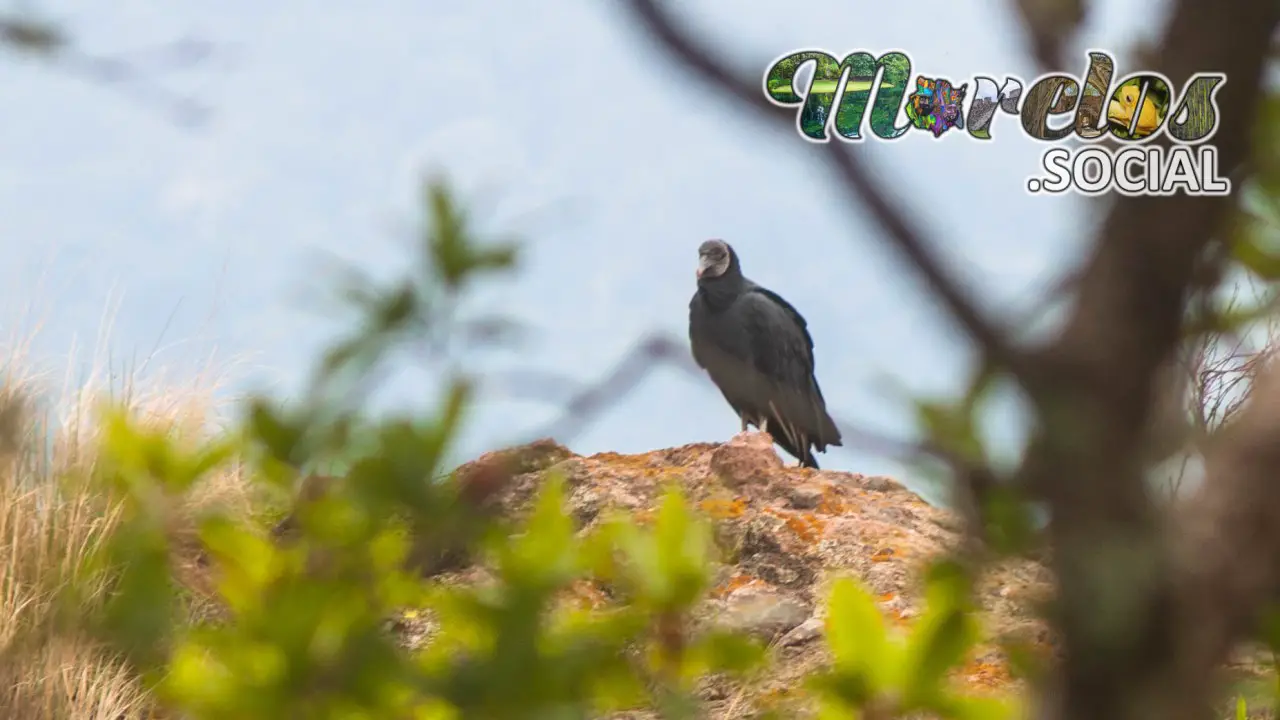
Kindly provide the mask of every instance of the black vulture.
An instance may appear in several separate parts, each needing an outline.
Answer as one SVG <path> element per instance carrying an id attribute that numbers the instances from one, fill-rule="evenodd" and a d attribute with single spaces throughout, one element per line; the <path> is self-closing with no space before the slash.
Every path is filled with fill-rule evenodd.
<path id="1" fill-rule="evenodd" d="M 736 252 L 723 240 L 708 240 L 699 247 L 698 288 L 691 301 L 689 332 L 693 357 L 707 372 L 739 417 L 744 432 L 750 424 L 765 432 L 804 467 L 819 468 L 812 451 L 824 452 L 827 446 L 841 446 L 841 434 L 828 414 L 814 371 L 813 342 L 802 315 L 782 297 L 744 277 Z"/>

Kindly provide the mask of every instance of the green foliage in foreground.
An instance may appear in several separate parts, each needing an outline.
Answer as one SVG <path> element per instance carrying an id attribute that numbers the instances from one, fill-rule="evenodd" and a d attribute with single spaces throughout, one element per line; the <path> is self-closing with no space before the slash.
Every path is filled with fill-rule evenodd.
<path id="1" fill-rule="evenodd" d="M 835 584 L 828 604 L 827 641 L 833 657 L 833 668 L 812 679 L 822 698 L 823 718 L 844 718 L 860 708 L 875 707 L 890 718 L 905 713 L 928 711 L 938 717 L 975 720 L 1012 717 L 1013 706 L 1005 699 L 963 696 L 945 687 L 945 674 L 960 663 L 979 640 L 979 629 L 967 601 L 970 584 L 959 566 L 946 562 L 935 565 L 926 580 L 926 610 L 903 643 L 889 637 L 873 598 L 850 579 L 842 579 Z"/>
<path id="2" fill-rule="evenodd" d="M 364 402 L 387 355 L 406 342 L 417 343 L 455 322 L 459 298 L 472 281 L 512 265 L 513 248 L 483 246 L 470 239 L 465 218 L 438 184 L 426 194 L 432 215 L 415 275 L 387 288 L 352 282 L 346 294 L 360 310 L 358 328 L 324 357 L 309 392 L 295 407 L 255 399 L 237 430 L 195 443 L 138 424 L 122 411 L 108 412 L 100 458 L 89 479 L 118 502 L 124 515 L 103 549 L 64 592 L 70 607 L 94 606 L 83 597 L 105 579 L 109 592 L 99 612 L 73 622 L 127 657 L 166 707 L 190 718 L 586 718 L 625 708 L 651 707 L 670 719 L 694 715 L 694 682 L 716 672 L 749 678 L 768 664 L 766 648 L 743 635 L 709 629 L 692 621 L 692 610 L 709 589 L 715 548 L 709 526 L 673 486 L 650 524 L 642 526 L 623 516 L 608 518 L 586 537 L 577 537 L 560 479 L 548 478 L 527 517 L 518 523 L 480 513 L 474 488 L 447 473 L 443 463 L 469 406 L 474 380 L 452 376 L 439 407 L 419 415 L 373 417 Z M 829 599 L 828 640 L 835 664 L 809 683 L 823 717 L 849 717 L 858 712 L 931 710 L 945 717 L 995 720 L 1012 716 L 1009 703 L 958 696 L 945 679 L 978 639 L 965 574 L 945 563 L 929 576 L 927 612 L 904 641 L 892 636 L 871 598 L 850 579 L 837 582 Z M 292 505 L 299 537 L 277 544 L 256 521 L 210 509 L 193 521 L 221 613 L 192 621 L 173 573 L 172 519 L 210 474 L 235 470 Z M 495 582 L 479 587 L 445 586 L 410 570 L 412 557 L 464 546 L 493 570 Z M 431 609 L 441 628 L 424 649 L 401 648 L 385 624 L 402 608 Z M 291 500 L 297 470 L 340 457 L 350 468 L 328 494 L 305 503 Z M 583 579 L 608 587 L 614 600 L 602 608 L 584 609 L 556 600 Z"/>

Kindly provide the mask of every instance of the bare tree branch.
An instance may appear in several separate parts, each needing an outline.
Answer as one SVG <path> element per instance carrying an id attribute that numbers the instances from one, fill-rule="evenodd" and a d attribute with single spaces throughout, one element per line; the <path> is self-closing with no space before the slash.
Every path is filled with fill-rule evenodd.
<path id="1" fill-rule="evenodd" d="M 552 437 L 565 441 L 579 432 L 581 428 L 631 391 L 662 361 L 673 361 L 687 353 L 677 344 L 668 338 L 658 335 L 651 335 L 643 340 L 635 347 L 600 381 L 592 384 L 571 397 L 564 405 L 564 411 L 559 419 L 533 437 Z"/>
<path id="2" fill-rule="evenodd" d="M 708 385 L 706 373 L 697 366 L 683 344 L 669 337 L 655 333 L 640 341 L 599 381 L 584 385 L 547 373 L 517 373 L 502 385 L 517 392 L 523 397 L 549 400 L 565 408 L 558 419 L 530 435 L 529 439 L 553 437 L 562 442 L 568 442 L 587 425 L 638 387 L 651 372 L 663 365 L 674 367 L 698 382 Z M 858 448 L 870 453 L 902 462 L 915 462 L 930 459 L 956 466 L 958 458 L 927 441 L 917 442 L 892 438 L 834 417 L 844 439 L 846 448 Z M 570 386 L 576 388 L 572 393 L 565 393 Z"/>
<path id="3" fill-rule="evenodd" d="M 1280 596 L 1280 531 L 1277 527 L 1280 510 L 1280 483 L 1275 482 L 1280 460 L 1280 374 L 1272 365 L 1256 382 L 1252 395 L 1238 419 L 1215 437 L 1206 454 L 1206 476 L 1212 479 L 1202 485 L 1193 501 L 1184 505 L 1175 535 L 1177 555 L 1183 573 L 1179 576 L 1180 622 L 1190 636 L 1183 640 L 1177 677 L 1189 689 L 1208 696 L 1212 669 L 1218 665 L 1236 642 L 1253 630 L 1263 607 Z"/>
<path id="4" fill-rule="evenodd" d="M 861 200 L 889 235 L 887 240 L 921 275 L 959 323 L 996 362 L 1012 369 L 1032 396 L 1039 418 L 1039 432 L 1018 475 L 1050 501 L 1052 557 L 1059 588 L 1057 620 L 1066 653 L 1054 694 L 1046 695 L 1045 714 L 1055 718 L 1207 718 L 1212 670 L 1243 625 L 1243 621 L 1198 625 L 1196 612 L 1215 609 L 1200 598 L 1236 603 L 1224 617 L 1250 618 L 1263 592 L 1280 586 L 1274 566 L 1238 567 L 1232 551 L 1250 543 L 1268 549 L 1240 555 L 1260 563 L 1280 552 L 1279 490 L 1251 487 L 1280 465 L 1269 453 L 1280 427 L 1280 414 L 1243 417 L 1213 470 L 1234 475 L 1237 489 L 1206 518 L 1208 536 L 1234 523 L 1235 539 L 1211 558 L 1197 557 L 1189 573 L 1180 572 L 1168 549 L 1143 481 L 1144 452 L 1158 376 L 1180 344 L 1189 296 L 1205 279 L 1206 257 L 1220 231 L 1229 199 L 1125 197 L 1114 204 L 1081 275 L 1074 308 L 1060 336 L 1028 356 L 1017 356 L 940 263 L 918 232 L 890 205 L 847 151 L 833 142 L 823 153 L 853 200 Z M 1250 0 L 1226 0 L 1214 4 L 1179 0 L 1151 68 L 1177 81 L 1207 69 L 1228 74 L 1217 96 L 1221 124 L 1215 139 L 1222 168 L 1244 167 L 1257 108 L 1262 68 L 1280 13 L 1280 4 Z M 736 78 L 704 46 L 679 29 L 654 0 L 628 0 L 637 18 L 675 57 L 721 92 L 791 125 L 765 102 L 755 83 Z M 1255 580 L 1233 595 L 1208 587 L 1208 577 L 1239 589 L 1222 578 L 1238 571 Z M 1030 28 L 1044 63 L 1053 49 L 1043 26 Z M 1217 252 L 1207 269 L 1213 277 L 1224 255 Z M 1194 638 L 1183 630 L 1195 626 Z"/>
<path id="5" fill-rule="evenodd" d="M 1221 655 L 1183 653 L 1183 629 L 1198 622 L 1182 615 L 1186 589 L 1161 545 L 1159 529 L 1143 478 L 1143 452 L 1158 372 L 1179 346 L 1187 301 L 1197 281 L 1197 267 L 1221 229 L 1230 199 L 1131 197 L 1115 202 L 1086 266 L 1075 308 L 1062 334 L 1035 356 L 1053 382 L 1034 392 L 1043 429 L 1027 455 L 1024 478 L 1049 499 L 1055 571 L 1059 582 L 1059 617 L 1066 657 L 1051 716 L 1070 718 L 1150 717 L 1154 718 L 1205 717 L 1211 701 L 1209 679 Z M 1207 4 L 1184 0 L 1177 3 L 1152 69 L 1179 80 L 1206 69 L 1225 72 L 1229 79 L 1217 96 L 1221 120 L 1215 140 L 1223 167 L 1238 168 L 1246 157 L 1257 107 L 1264 60 L 1280 13 L 1280 5 L 1242 0 Z M 1107 568 L 1133 579 L 1124 607 L 1125 642 L 1104 636 L 1116 629 L 1099 622 L 1100 609 L 1116 602 Z"/>
<path id="6" fill-rule="evenodd" d="M 1043 73 L 1061 70 L 1064 57 L 1063 46 L 1073 35 L 1085 18 L 1086 8 L 1082 0 L 1014 0 L 1011 4 L 1022 20 L 1030 43 L 1032 55 L 1037 61 Z"/>
<path id="7" fill-rule="evenodd" d="M 1022 363 L 1019 355 L 995 323 L 977 308 L 960 282 L 929 247 L 921 232 L 884 194 L 849 149 L 837 142 L 831 142 L 820 148 L 823 158 L 828 162 L 852 199 L 864 205 L 883 228 L 892 246 L 922 278 L 973 340 L 1000 364 L 1018 374 Z M 682 30 L 657 0 L 627 0 L 627 4 L 646 30 L 681 62 L 714 88 L 745 106 L 753 108 L 780 127 L 792 128 L 794 122 L 766 101 L 759 82 L 736 76 L 703 43 Z"/>
<path id="8" fill-rule="evenodd" d="M 75 47 L 57 25 L 34 17 L 29 13 L 0 12 L 0 48 L 8 48 L 46 62 L 53 66 L 96 83 L 130 92 L 136 99 L 160 106 L 177 125 L 194 128 L 208 121 L 210 109 L 202 103 L 168 90 L 150 80 L 148 74 L 194 66 L 206 60 L 212 52 L 212 43 L 194 38 L 187 38 L 146 50 L 113 57 L 90 55 Z"/>

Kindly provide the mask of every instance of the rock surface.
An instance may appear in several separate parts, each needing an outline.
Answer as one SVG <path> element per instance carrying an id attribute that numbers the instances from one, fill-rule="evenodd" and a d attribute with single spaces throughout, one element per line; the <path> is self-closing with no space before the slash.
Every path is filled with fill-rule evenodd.
<path id="1" fill-rule="evenodd" d="M 695 444 L 637 455 L 602 453 L 584 458 L 548 441 L 490 454 L 459 469 L 459 478 L 487 478 L 498 461 L 514 469 L 515 477 L 487 501 L 498 511 L 515 517 L 526 511 L 549 471 L 563 474 L 573 516 L 585 530 L 607 509 L 622 509 L 642 521 L 651 516 L 665 484 L 676 481 L 706 517 L 710 518 L 728 562 L 718 568 L 714 586 L 700 616 L 747 631 L 772 644 L 775 662 L 766 676 L 744 688 L 726 684 L 706 688 L 709 717 L 750 717 L 750 708 L 775 707 L 791 717 L 801 677 L 828 661 L 822 637 L 825 598 L 831 580 L 847 573 L 874 594 L 886 619 L 900 626 L 919 613 L 919 574 L 928 560 L 953 548 L 959 539 L 955 518 L 888 478 L 784 466 L 766 435 L 749 431 L 721 444 Z M 1012 561 L 990 569 L 980 584 L 977 598 L 988 643 L 971 656 L 955 680 L 977 691 L 1019 690 L 997 641 L 1009 637 L 1048 651 L 1047 630 L 1035 616 L 1035 601 L 1047 597 L 1051 585 L 1048 571 L 1031 561 Z M 395 624 L 408 645 L 428 642 L 434 629 L 429 617 L 415 613 Z M 444 575 L 449 582 L 475 582 L 484 576 L 483 569 L 468 567 Z M 598 589 L 585 587 L 580 590 L 585 603 L 604 599 Z"/>

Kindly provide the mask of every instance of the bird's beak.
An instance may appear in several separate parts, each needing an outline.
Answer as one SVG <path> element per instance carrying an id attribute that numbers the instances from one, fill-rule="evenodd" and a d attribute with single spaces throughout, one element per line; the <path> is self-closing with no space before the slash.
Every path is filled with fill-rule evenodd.
<path id="1" fill-rule="evenodd" d="M 1114 99 L 1109 102 L 1108 109 L 1108 116 L 1112 119 L 1119 121 L 1123 121 L 1126 123 L 1131 119 L 1131 115 L 1126 107 Z"/>
<path id="2" fill-rule="evenodd" d="M 699 264 L 696 271 L 696 278 L 701 279 L 706 271 L 710 268 L 712 264 L 709 258 L 705 256 L 699 256 Z"/>

